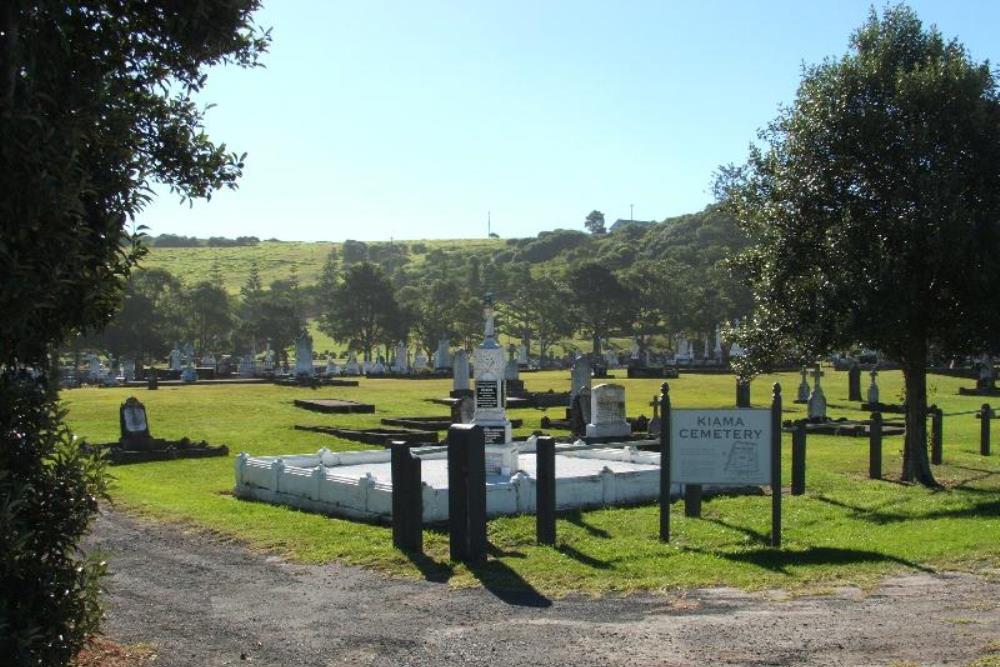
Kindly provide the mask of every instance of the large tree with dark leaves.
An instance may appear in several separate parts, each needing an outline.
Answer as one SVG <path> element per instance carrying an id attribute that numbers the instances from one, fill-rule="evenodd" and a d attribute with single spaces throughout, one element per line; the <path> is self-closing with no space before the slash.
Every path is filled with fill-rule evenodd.
<path id="1" fill-rule="evenodd" d="M 242 169 L 242 158 L 213 143 L 202 130 L 202 110 L 191 97 L 204 86 L 206 67 L 224 63 L 253 65 L 269 39 L 251 24 L 257 0 L 148 1 L 6 0 L 0 3 L 0 509 L 0 654 L 8 665 L 60 665 L 68 662 L 99 623 L 98 578 L 104 566 L 81 557 L 77 546 L 92 519 L 105 482 L 100 462 L 85 454 L 65 426 L 52 389 L 36 378 L 49 364 L 49 353 L 69 334 L 99 328 L 118 306 L 122 289 L 143 248 L 130 224 L 148 201 L 153 183 L 161 183 L 183 198 L 208 197 L 216 188 L 233 186 Z"/>
<path id="2" fill-rule="evenodd" d="M 749 271 L 755 295 L 754 314 L 742 333 L 749 352 L 745 373 L 759 372 L 790 349 L 811 356 L 856 343 L 880 350 L 901 363 L 905 378 L 906 430 L 902 479 L 934 485 L 926 448 L 926 367 L 931 346 L 967 354 L 995 347 L 1000 326 L 1000 112 L 996 81 L 987 63 L 975 63 L 960 43 L 944 39 L 936 29 L 926 30 L 911 9 L 899 6 L 872 15 L 852 37 L 847 55 L 806 69 L 795 101 L 762 134 L 745 167 L 724 169 L 717 185 L 726 207 L 746 230 L 753 244 L 739 262 Z"/>

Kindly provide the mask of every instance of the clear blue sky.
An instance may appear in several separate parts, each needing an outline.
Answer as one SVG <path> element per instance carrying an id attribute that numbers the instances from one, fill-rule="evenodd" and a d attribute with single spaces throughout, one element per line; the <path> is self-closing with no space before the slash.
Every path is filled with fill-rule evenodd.
<path id="1" fill-rule="evenodd" d="M 213 69 L 201 99 L 218 105 L 208 113 L 208 133 L 234 150 L 250 153 L 240 188 L 187 207 L 165 192 L 138 219 L 155 233 L 168 232 L 203 237 L 249 235 L 286 240 L 368 240 L 484 237 L 488 210 L 492 212 L 493 230 L 503 237 L 526 236 L 557 227 L 582 229 L 584 216 L 596 207 L 611 221 L 627 217 L 632 203 L 636 219 L 657 219 L 699 210 L 710 202 L 711 173 L 721 164 L 742 161 L 757 129 L 774 117 L 779 104 L 792 101 L 803 65 L 845 53 L 849 34 L 865 20 L 871 3 L 851 0 L 784 1 L 504 2 L 266 0 L 257 22 L 273 29 L 273 43 L 262 70 Z M 911 3 L 926 24 L 936 24 L 946 37 L 958 37 L 977 60 L 997 61 L 1000 1 L 929 0 Z"/>

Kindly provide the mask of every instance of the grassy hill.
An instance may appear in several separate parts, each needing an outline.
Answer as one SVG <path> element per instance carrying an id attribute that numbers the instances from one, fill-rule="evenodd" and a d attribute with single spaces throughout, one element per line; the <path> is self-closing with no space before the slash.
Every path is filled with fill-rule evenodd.
<path id="1" fill-rule="evenodd" d="M 247 278 L 252 263 L 256 261 L 264 286 L 278 279 L 288 279 L 294 272 L 303 286 L 317 283 L 325 261 L 332 248 L 342 251 L 343 244 L 330 242 L 285 242 L 265 241 L 253 246 L 221 247 L 151 247 L 151 251 L 141 265 L 145 267 L 166 269 L 188 285 L 210 279 L 217 266 L 224 287 L 230 294 L 237 294 Z M 466 240 L 433 240 L 395 241 L 394 245 L 405 246 L 411 264 L 419 266 L 433 250 L 470 252 L 505 248 L 505 241 L 493 239 L 470 239 Z M 368 246 L 389 245 L 385 243 L 369 243 Z"/>

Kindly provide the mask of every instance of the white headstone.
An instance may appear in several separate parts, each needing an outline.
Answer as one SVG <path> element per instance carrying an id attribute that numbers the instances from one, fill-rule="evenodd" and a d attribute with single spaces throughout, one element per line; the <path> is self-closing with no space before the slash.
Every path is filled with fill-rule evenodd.
<path id="1" fill-rule="evenodd" d="M 808 417 L 811 419 L 825 419 L 827 406 L 825 396 L 820 384 L 821 371 L 818 364 L 813 373 L 814 377 L 814 383 L 813 390 L 808 402 Z"/>
<path id="2" fill-rule="evenodd" d="M 409 372 L 408 354 L 408 350 L 405 342 L 400 341 L 396 348 L 395 355 L 395 359 L 392 365 L 392 372 L 399 374 L 405 374 Z"/>
<path id="3" fill-rule="evenodd" d="M 428 359 L 426 355 L 422 351 L 418 351 L 415 355 L 413 363 L 413 371 L 424 371 L 429 370 L 428 363 Z"/>
<path id="4" fill-rule="evenodd" d="M 254 360 L 251 355 L 245 355 L 240 359 L 238 371 L 240 377 L 251 378 L 255 376 L 255 369 Z"/>
<path id="5" fill-rule="evenodd" d="M 438 343 L 437 349 L 434 356 L 434 368 L 438 370 L 451 368 L 452 366 L 449 350 L 450 341 L 446 338 L 441 338 Z"/>
<path id="6" fill-rule="evenodd" d="M 721 327 L 717 324 L 715 331 L 715 341 L 714 356 L 717 362 L 722 362 L 723 358 L 723 353 L 721 333 Z"/>
<path id="7" fill-rule="evenodd" d="M 529 354 L 528 347 L 523 343 L 518 346 L 518 352 L 517 363 L 522 366 L 528 366 L 530 362 L 529 359 Z"/>
<path id="8" fill-rule="evenodd" d="M 808 402 L 810 395 L 810 389 L 807 377 L 808 370 L 802 366 L 800 373 L 801 381 L 798 387 L 797 400 L 803 402 Z"/>
<path id="9" fill-rule="evenodd" d="M 453 374 L 453 390 L 462 391 L 469 389 L 469 365 L 467 353 L 464 349 L 458 349 L 454 355 Z"/>
<path id="10" fill-rule="evenodd" d="M 295 359 L 295 377 L 313 378 L 314 374 L 313 361 L 312 339 L 309 335 L 304 333 L 296 340 Z"/>
<path id="11" fill-rule="evenodd" d="M 173 350 L 170 352 L 169 359 L 169 368 L 173 371 L 181 371 L 183 367 L 181 360 L 181 352 L 178 346 L 175 346 Z"/>
<path id="12" fill-rule="evenodd" d="M 197 380 L 197 373 L 193 363 L 189 362 L 182 371 L 180 379 L 185 383 L 195 383 Z"/>
<path id="13" fill-rule="evenodd" d="M 503 444 L 512 442 L 511 422 L 506 417 L 505 408 L 506 396 L 504 375 L 506 363 L 504 351 L 495 339 L 494 317 L 491 297 L 487 297 L 484 313 L 485 324 L 484 339 L 475 351 L 474 371 L 475 375 L 475 415 L 473 423 L 482 426 L 485 432 L 487 444 Z"/>
<path id="14" fill-rule="evenodd" d="M 873 406 L 877 405 L 880 401 L 879 389 L 876 380 L 877 374 L 877 370 L 873 369 L 870 374 L 871 380 L 870 385 L 867 391 L 867 395 L 868 403 Z"/>
<path id="15" fill-rule="evenodd" d="M 329 377 L 333 377 L 341 375 L 342 371 L 331 355 L 327 355 L 327 360 L 325 374 Z"/>
<path id="16" fill-rule="evenodd" d="M 368 374 L 371 375 L 378 376 L 385 375 L 386 371 L 386 367 L 382 356 L 379 356 L 376 362 L 372 365 L 370 370 Z"/>
<path id="17" fill-rule="evenodd" d="M 357 360 L 356 352 L 351 351 L 345 368 L 345 374 L 349 376 L 357 376 L 361 374 L 362 370 Z"/>
<path id="18" fill-rule="evenodd" d="M 601 384 L 594 387 L 591 392 L 591 419 L 586 428 L 586 436 L 591 437 L 628 437 L 631 433 L 631 428 L 626 419 L 625 408 L 625 387 L 618 384 Z"/>

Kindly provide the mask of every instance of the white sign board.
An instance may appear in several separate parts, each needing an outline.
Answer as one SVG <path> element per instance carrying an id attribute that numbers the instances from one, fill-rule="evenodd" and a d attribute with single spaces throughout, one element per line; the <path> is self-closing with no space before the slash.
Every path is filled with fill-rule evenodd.
<path id="1" fill-rule="evenodd" d="M 681 483 L 729 485 L 766 485 L 771 483 L 770 465 L 772 444 L 771 411 L 767 409 L 724 409 L 714 410 L 670 409 L 670 482 Z"/>

